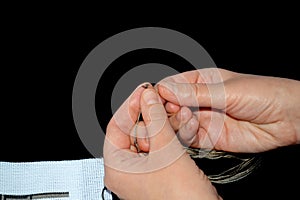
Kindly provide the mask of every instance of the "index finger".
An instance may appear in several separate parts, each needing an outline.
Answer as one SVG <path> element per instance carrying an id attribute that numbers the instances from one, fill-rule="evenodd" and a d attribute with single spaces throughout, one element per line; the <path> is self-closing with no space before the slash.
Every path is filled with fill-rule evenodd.
<path id="1" fill-rule="evenodd" d="M 129 149 L 130 147 L 130 133 L 136 122 L 140 111 L 140 100 L 142 92 L 145 90 L 142 86 L 143 84 L 139 86 L 134 90 L 134 91 L 126 100 L 115 113 L 112 118 L 107 127 L 106 136 L 110 141 L 112 143 L 118 147 L 119 148 L 125 149 Z"/>
<path id="2" fill-rule="evenodd" d="M 238 73 L 232 72 L 224 69 L 218 68 L 204 68 L 202 69 L 184 72 L 179 74 L 167 77 L 159 82 L 168 81 L 178 83 L 219 83 L 227 80 L 238 75 Z"/>

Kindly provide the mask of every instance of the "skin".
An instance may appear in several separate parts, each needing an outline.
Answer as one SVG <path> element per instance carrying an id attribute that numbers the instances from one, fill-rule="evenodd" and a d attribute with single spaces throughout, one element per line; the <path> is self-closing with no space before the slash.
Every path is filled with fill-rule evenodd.
<path id="1" fill-rule="evenodd" d="M 195 163 L 184 151 L 176 136 L 174 131 L 167 118 L 167 114 L 161 102 L 157 93 L 153 88 L 145 89 L 141 87 L 134 92 L 116 113 L 108 125 L 104 147 L 105 175 L 105 185 L 122 199 L 185 199 L 198 200 L 200 196 L 204 199 L 221 199 L 218 195 L 214 187 L 203 172 L 199 169 Z M 126 129 L 126 124 L 133 124 L 137 118 L 140 108 L 143 114 L 144 124 L 140 126 L 147 127 L 148 142 L 139 139 L 139 144 L 141 148 L 146 148 L 149 153 L 146 157 L 141 157 L 137 154 L 136 149 L 132 148 L 134 144 L 133 140 L 130 134 L 130 129 Z M 160 163 L 168 159 L 165 155 L 169 153 L 175 154 L 179 153 L 177 157 L 163 166 L 160 166 Z M 144 168 L 146 172 L 140 171 L 137 173 L 131 170 L 131 166 L 138 166 L 137 171 Z M 158 158 L 159 169 L 154 165 L 150 165 Z M 170 147 L 160 155 L 160 152 L 165 147 Z M 153 170 L 146 170 L 153 166 Z M 173 147 L 169 145 L 172 140 Z M 148 101 L 145 100 L 148 95 Z M 122 162 L 118 162 L 121 158 Z"/>
<path id="2" fill-rule="evenodd" d="M 173 128 L 183 135 L 183 139 L 193 147 L 202 148 L 213 148 L 226 151 L 235 152 L 262 152 L 284 146 L 296 144 L 300 143 L 300 81 L 274 77 L 270 77 L 236 73 L 222 69 L 209 68 L 195 71 L 191 71 L 170 77 L 162 81 L 158 87 L 159 95 L 168 102 L 165 105 L 166 111 L 175 115 L 169 119 Z M 224 119 L 223 128 L 220 128 L 220 132 L 213 132 L 217 129 L 212 122 L 212 116 L 216 118 Z M 188 107 L 197 107 L 197 111 L 192 112 Z M 211 142 L 204 142 L 204 138 L 209 138 Z M 217 103 L 224 101 L 224 104 Z"/>
<path id="3" fill-rule="evenodd" d="M 203 172 L 185 152 L 181 153 L 182 147 L 178 140 L 197 148 L 213 148 L 221 150 L 236 152 L 260 152 L 288 145 L 299 143 L 300 139 L 300 82 L 288 79 L 241 74 L 221 69 L 208 68 L 195 71 L 191 71 L 167 78 L 160 82 L 155 90 L 151 87 L 147 88 L 138 87 L 115 114 L 108 125 L 104 147 L 105 175 L 105 185 L 122 199 L 200 199 L 221 199 L 211 183 Z M 140 122 L 137 128 L 140 137 L 137 141 L 141 150 L 150 153 L 142 158 L 134 147 L 133 128 L 140 111 L 143 113 L 144 122 Z M 168 162 L 162 167 L 155 168 L 155 165 L 167 160 L 169 156 L 174 154 L 178 156 L 172 162 Z M 151 93 L 150 103 L 145 99 Z M 213 123 L 212 118 L 223 125 Z M 142 170 L 154 167 L 152 171 Z M 196 110 L 191 110 L 191 107 L 196 107 Z"/>

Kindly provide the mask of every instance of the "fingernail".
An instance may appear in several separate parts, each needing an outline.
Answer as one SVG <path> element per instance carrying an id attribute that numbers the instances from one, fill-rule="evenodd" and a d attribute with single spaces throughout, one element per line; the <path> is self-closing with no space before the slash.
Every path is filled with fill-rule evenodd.
<path id="1" fill-rule="evenodd" d="M 148 105 L 159 103 L 158 97 L 156 93 L 151 89 L 147 90 L 145 90 L 143 96 L 143 97 L 145 101 Z"/>

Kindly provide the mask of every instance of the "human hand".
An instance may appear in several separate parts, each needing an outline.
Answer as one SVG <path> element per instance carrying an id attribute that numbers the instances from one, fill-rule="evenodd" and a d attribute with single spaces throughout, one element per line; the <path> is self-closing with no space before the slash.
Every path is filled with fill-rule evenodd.
<path id="1" fill-rule="evenodd" d="M 139 86 L 119 109 L 108 124 L 104 146 L 105 180 L 105 186 L 123 199 L 200 199 L 220 199 L 211 183 L 190 157 L 185 152 L 169 122 L 163 104 L 160 102 L 159 97 L 153 88 L 145 89 Z M 139 154 L 134 146 L 134 136 L 138 136 L 138 145 L 141 150 L 148 153 L 148 155 Z M 139 123 L 135 128 L 135 123 L 141 110 L 144 121 Z"/>
<path id="2" fill-rule="evenodd" d="M 232 72 L 222 69 L 208 68 L 195 71 L 191 71 L 169 77 L 160 82 L 158 86 L 158 90 L 161 97 L 168 101 L 165 105 L 167 112 L 176 114 L 170 118 L 171 124 L 175 130 L 178 130 L 178 134 L 183 141 L 196 148 L 214 148 L 220 150 L 235 152 L 260 152 L 300 142 L 300 82 L 293 80 L 281 78 L 251 75 Z M 199 110 L 193 112 L 187 107 L 195 107 Z"/>

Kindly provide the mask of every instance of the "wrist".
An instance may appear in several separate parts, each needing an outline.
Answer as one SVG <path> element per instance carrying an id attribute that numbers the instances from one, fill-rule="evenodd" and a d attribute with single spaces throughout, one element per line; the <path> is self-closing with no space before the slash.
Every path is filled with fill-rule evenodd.
<path id="1" fill-rule="evenodd" d="M 300 85 L 300 81 L 292 80 L 288 80 L 288 84 L 287 91 L 288 96 L 286 97 L 285 97 L 288 102 L 288 111 L 287 116 L 291 122 L 292 128 L 292 132 L 293 130 L 295 137 L 295 141 L 293 142 L 299 144 L 300 142 L 300 89 L 299 91 Z"/>

